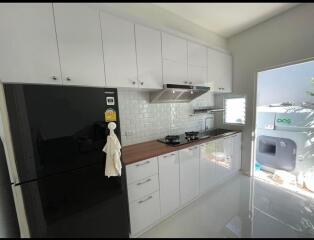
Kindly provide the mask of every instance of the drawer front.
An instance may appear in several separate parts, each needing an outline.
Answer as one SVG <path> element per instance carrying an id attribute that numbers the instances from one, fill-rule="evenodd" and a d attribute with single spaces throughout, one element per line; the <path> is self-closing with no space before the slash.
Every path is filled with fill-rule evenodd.
<path id="1" fill-rule="evenodd" d="M 139 199 L 144 196 L 156 191 L 160 189 L 159 188 L 158 174 L 155 175 L 138 181 L 137 181 L 129 185 L 128 186 L 128 194 L 129 202 Z"/>
<path id="2" fill-rule="evenodd" d="M 142 198 L 132 203 L 129 207 L 130 215 L 131 231 L 132 235 L 134 235 L 145 229 L 147 227 L 156 222 L 160 217 L 160 216 L 159 190 Z"/>
<path id="3" fill-rule="evenodd" d="M 127 183 L 130 184 L 136 181 L 143 179 L 147 177 L 152 176 L 158 173 L 158 167 L 157 158 L 155 157 L 153 158 L 152 158 L 135 163 L 127 166 L 126 169 L 127 179 Z"/>

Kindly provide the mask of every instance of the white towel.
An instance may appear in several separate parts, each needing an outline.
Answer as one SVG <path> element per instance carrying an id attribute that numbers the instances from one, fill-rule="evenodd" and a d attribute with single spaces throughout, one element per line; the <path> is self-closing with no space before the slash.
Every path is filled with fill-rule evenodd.
<path id="1" fill-rule="evenodd" d="M 121 153 L 120 151 L 121 147 L 120 143 L 117 137 L 114 132 L 115 127 L 116 129 L 116 125 L 113 121 L 108 124 L 109 131 L 110 129 L 110 133 L 107 137 L 107 142 L 103 149 L 103 150 L 106 154 L 106 158 L 105 175 L 106 176 L 110 177 L 111 176 L 121 176 L 121 160 L 120 162 Z"/>

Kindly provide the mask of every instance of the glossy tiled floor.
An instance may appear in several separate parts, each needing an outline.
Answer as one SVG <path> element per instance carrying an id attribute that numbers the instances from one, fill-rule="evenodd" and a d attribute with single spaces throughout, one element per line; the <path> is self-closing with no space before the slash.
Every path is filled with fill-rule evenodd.
<path id="1" fill-rule="evenodd" d="M 162 222 L 139 237 L 142 237 L 202 237 L 303 237 L 314 238 L 314 199 L 307 198 L 277 187 L 243 175 L 237 175 L 227 182 L 208 193 L 171 217 Z"/>

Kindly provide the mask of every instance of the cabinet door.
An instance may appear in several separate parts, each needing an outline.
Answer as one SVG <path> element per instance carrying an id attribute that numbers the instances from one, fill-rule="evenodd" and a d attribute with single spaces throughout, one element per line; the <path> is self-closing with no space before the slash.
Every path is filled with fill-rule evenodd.
<path id="1" fill-rule="evenodd" d="M 134 24 L 119 18 L 112 15 L 101 12 L 101 24 L 103 43 L 105 66 L 106 80 L 107 86 L 116 87 L 138 87 L 137 65 L 136 62 L 135 38 L 134 29 Z"/>
<path id="2" fill-rule="evenodd" d="M 162 32 L 162 55 L 163 59 L 171 60 L 179 63 L 183 63 L 187 64 L 187 40 Z"/>
<path id="3" fill-rule="evenodd" d="M 226 170 L 226 176 L 232 175 L 234 167 L 233 152 L 233 136 L 230 136 L 223 139 L 224 145 L 224 149 L 225 159 L 224 166 Z"/>
<path id="4" fill-rule="evenodd" d="M 157 191 L 142 198 L 130 204 L 129 209 L 130 215 L 130 219 L 131 231 L 132 235 L 135 235 L 157 221 L 160 217 L 160 211 L 159 192 Z"/>
<path id="5" fill-rule="evenodd" d="M 187 73 L 187 67 L 186 63 L 182 64 L 183 63 L 180 63 L 165 59 L 163 59 L 163 81 L 164 83 L 177 84 L 188 84 Z"/>
<path id="6" fill-rule="evenodd" d="M 171 153 L 159 156 L 158 159 L 159 168 L 160 200 L 161 216 L 163 217 L 168 215 L 172 212 L 176 210 L 180 205 L 180 195 L 179 172 L 179 161 L 177 152 Z"/>
<path id="7" fill-rule="evenodd" d="M 207 48 L 201 45 L 188 41 L 188 64 L 193 66 L 197 66 L 207 68 Z"/>
<path id="8" fill-rule="evenodd" d="M 0 41 L 0 81 L 5 82 L 35 83 L 44 84 L 62 84 L 60 67 L 53 15 L 52 3 L 1 3 L 0 8 L 0 30 L 1 34 Z"/>
<path id="9" fill-rule="evenodd" d="M 61 67 L 63 79 L 63 83 L 67 85 L 76 85 L 97 86 L 104 87 L 105 85 L 104 66 L 102 48 L 100 24 L 98 11 L 80 4 L 66 3 L 54 3 L 54 9 L 57 35 L 60 57 Z"/>
<path id="10" fill-rule="evenodd" d="M 242 140 L 241 138 L 242 134 L 240 133 L 238 133 L 234 135 L 233 140 L 233 170 L 235 171 L 239 171 L 241 168 L 241 156 L 242 158 L 241 149 L 241 144 Z"/>
<path id="11" fill-rule="evenodd" d="M 214 141 L 215 143 L 215 151 L 214 156 L 215 154 L 216 168 L 216 173 L 217 181 L 221 181 L 227 174 L 227 168 L 225 151 L 224 146 L 224 139 L 222 138 Z"/>
<path id="12" fill-rule="evenodd" d="M 199 193 L 199 146 L 195 146 L 193 147 L 187 148 L 179 151 L 180 167 L 180 193 L 181 205 L 183 205 L 189 202 L 195 198 Z"/>
<path id="13" fill-rule="evenodd" d="M 195 85 L 198 86 L 209 86 L 207 79 L 207 68 L 203 67 L 197 66 L 188 65 L 188 80 L 189 84 Z"/>
<path id="14" fill-rule="evenodd" d="M 211 83 L 214 92 L 231 92 L 232 90 L 232 63 L 231 56 L 227 54 L 211 49 L 208 49 L 208 82 Z"/>
<path id="15" fill-rule="evenodd" d="M 161 33 L 158 31 L 139 25 L 135 25 L 136 49 L 137 56 L 138 76 L 139 85 L 141 88 L 158 89 L 162 89 L 162 68 L 161 45 Z"/>
<path id="16" fill-rule="evenodd" d="M 211 142 L 203 144 L 200 147 L 200 193 L 204 193 L 209 190 L 215 185 L 217 181 L 216 174 L 216 162 L 214 152 L 215 154 L 215 144 L 214 142 Z"/>

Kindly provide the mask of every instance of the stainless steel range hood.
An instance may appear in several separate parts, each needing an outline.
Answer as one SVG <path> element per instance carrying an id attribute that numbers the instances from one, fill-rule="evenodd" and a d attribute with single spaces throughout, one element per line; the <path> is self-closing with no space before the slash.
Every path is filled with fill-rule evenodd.
<path id="1" fill-rule="evenodd" d="M 150 99 L 152 103 L 166 103 L 189 102 L 205 93 L 210 90 L 210 87 L 196 86 L 185 85 L 169 84 L 164 84 L 164 88 L 162 90 L 155 92 L 151 92 L 150 95 Z"/>

